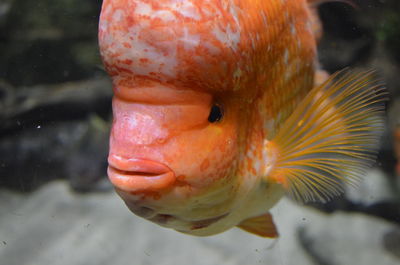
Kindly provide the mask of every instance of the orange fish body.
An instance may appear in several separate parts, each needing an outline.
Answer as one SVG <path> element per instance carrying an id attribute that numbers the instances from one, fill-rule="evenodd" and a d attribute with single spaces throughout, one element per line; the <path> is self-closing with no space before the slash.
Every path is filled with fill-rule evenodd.
<path id="1" fill-rule="evenodd" d="M 327 81 L 299 111 L 306 114 L 297 118 L 295 128 L 282 125 L 305 98 L 313 86 L 316 61 L 316 19 L 306 0 L 208 0 L 103 0 L 99 31 L 100 50 L 105 67 L 112 79 L 114 88 L 113 111 L 114 118 L 111 132 L 108 175 L 118 192 L 132 212 L 156 223 L 185 233 L 202 236 L 215 234 L 236 226 L 259 235 L 272 237 L 278 235 L 268 211 L 286 192 L 300 199 L 324 198 L 323 192 L 314 191 L 307 183 L 307 174 L 299 169 L 305 181 L 297 183 L 290 168 L 289 151 L 299 149 L 299 156 L 308 156 L 307 148 L 297 145 L 303 136 L 293 136 L 293 131 L 315 133 L 305 121 L 309 112 L 320 111 L 337 113 L 337 123 L 348 131 L 343 115 L 351 115 L 340 108 L 325 89 L 335 84 L 333 79 Z M 372 87 L 372 77 L 366 73 L 361 76 L 345 75 L 336 77 L 359 83 L 364 75 L 367 87 Z M 375 140 L 375 127 L 381 126 L 379 117 L 366 129 Z M 379 116 L 380 112 L 368 110 L 366 116 L 350 120 Z M 324 180 L 320 188 L 335 191 L 329 181 Z M 338 88 L 340 92 L 351 83 L 343 81 Z M 346 136 L 335 131 L 341 140 Z M 342 178 L 333 174 L 333 180 Z M 313 173 L 322 170 L 317 166 Z M 328 94 L 325 100 L 320 94 Z M 370 106 L 366 102 L 362 108 Z M 325 197 L 331 196 L 328 190 Z"/>

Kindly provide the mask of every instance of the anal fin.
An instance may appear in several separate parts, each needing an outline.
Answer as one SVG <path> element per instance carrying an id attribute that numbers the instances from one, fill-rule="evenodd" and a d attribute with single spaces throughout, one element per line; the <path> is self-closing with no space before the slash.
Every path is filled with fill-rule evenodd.
<path id="1" fill-rule="evenodd" d="M 272 215 L 268 212 L 268 213 L 255 217 L 249 218 L 241 222 L 238 226 L 240 228 L 246 231 L 257 235 L 263 237 L 274 238 L 278 237 L 278 233 L 275 225 L 273 221 Z"/>

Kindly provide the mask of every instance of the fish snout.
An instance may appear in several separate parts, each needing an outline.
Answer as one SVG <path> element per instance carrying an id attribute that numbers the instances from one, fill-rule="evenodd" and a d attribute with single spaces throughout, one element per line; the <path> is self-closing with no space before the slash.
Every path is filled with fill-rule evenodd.
<path id="1" fill-rule="evenodd" d="M 111 153 L 108 158 L 108 175 L 110 180 L 115 187 L 123 191 L 128 192 L 153 191 L 158 191 L 172 186 L 176 179 L 174 172 L 169 167 L 162 163 L 150 160 L 144 159 L 131 158 L 127 159 Z"/>

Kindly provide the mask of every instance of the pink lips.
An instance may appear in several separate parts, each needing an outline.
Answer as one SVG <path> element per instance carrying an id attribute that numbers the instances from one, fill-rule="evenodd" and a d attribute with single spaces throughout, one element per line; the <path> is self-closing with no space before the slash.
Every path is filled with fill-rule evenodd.
<path id="1" fill-rule="evenodd" d="M 108 175 L 110 180 L 114 186 L 126 192 L 149 191 L 156 191 L 164 189 L 171 185 L 175 182 L 175 173 L 168 167 L 161 163 L 149 160 L 141 159 L 129 159 L 123 158 L 114 154 L 110 154 L 108 160 L 109 165 L 108 170 Z"/>

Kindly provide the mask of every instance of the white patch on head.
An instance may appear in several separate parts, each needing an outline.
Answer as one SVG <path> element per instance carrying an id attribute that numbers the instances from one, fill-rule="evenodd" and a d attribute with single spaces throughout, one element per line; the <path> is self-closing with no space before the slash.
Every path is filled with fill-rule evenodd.
<path id="1" fill-rule="evenodd" d="M 128 134 L 125 132 L 134 132 L 134 134 L 127 137 L 128 140 L 136 145 L 148 145 L 154 143 L 157 139 L 161 138 L 165 138 L 167 135 L 167 131 L 163 130 L 160 126 L 156 126 L 157 122 L 154 118 L 149 115 L 137 112 L 133 113 L 122 113 L 117 117 L 123 121 L 116 123 L 120 126 L 114 128 L 114 130 L 121 130 L 116 132 L 118 134 Z M 148 128 L 155 128 L 152 134 L 148 134 Z"/>
<path id="2" fill-rule="evenodd" d="M 215 18 L 217 19 L 221 17 L 222 15 L 221 11 L 219 9 L 211 8 L 203 7 L 205 8 L 201 8 L 203 9 L 201 10 L 204 17 L 205 18 Z"/>
<path id="3" fill-rule="evenodd" d="M 217 26 L 213 28 L 212 32 L 214 36 L 219 42 L 226 43 L 228 42 L 228 39 L 225 32 L 222 31 L 220 27 Z"/>
<path id="4" fill-rule="evenodd" d="M 296 35 L 297 33 L 295 25 L 292 23 L 290 26 L 290 30 L 292 35 Z"/>
<path id="5" fill-rule="evenodd" d="M 136 15 L 148 16 L 152 19 L 157 18 L 165 22 L 172 21 L 176 19 L 175 15 L 171 12 L 167 10 L 163 10 L 157 11 L 153 10 L 151 5 L 147 3 L 137 1 L 135 11 L 134 11 Z"/>
<path id="6" fill-rule="evenodd" d="M 158 18 L 165 22 L 173 21 L 177 18 L 175 16 L 172 12 L 164 10 L 159 10 L 161 11 L 154 12 L 151 17 L 153 18 L 157 17 Z"/>
<path id="7" fill-rule="evenodd" d="M 108 21 L 104 19 L 103 19 L 99 21 L 99 32 L 102 33 L 103 33 L 102 37 L 103 36 L 104 38 L 104 33 L 106 32 L 109 26 L 108 23 Z"/>
<path id="8" fill-rule="evenodd" d="M 233 75 L 234 80 L 235 80 L 233 89 L 234 91 L 238 91 L 241 87 L 241 82 L 238 81 L 241 79 L 243 73 L 240 67 L 237 67 Z"/>
<path id="9" fill-rule="evenodd" d="M 114 12 L 112 17 L 114 22 L 121 22 L 122 19 L 124 14 L 124 11 L 120 9 L 116 9 Z"/>
<path id="10" fill-rule="evenodd" d="M 201 16 L 197 9 L 197 7 L 193 5 L 191 1 L 185 0 L 187 1 L 181 1 L 178 3 L 174 5 L 172 5 L 172 8 L 181 14 L 182 16 L 193 19 L 194 20 L 200 20 L 201 18 Z"/>
<path id="11" fill-rule="evenodd" d="M 136 3 L 135 14 L 140 15 L 142 15 L 151 16 L 153 12 L 151 5 L 149 4 L 137 1 Z"/>
<path id="12" fill-rule="evenodd" d="M 271 150 L 271 148 L 270 141 L 266 140 L 264 140 L 264 142 L 262 150 L 262 160 L 264 163 L 262 171 L 262 175 L 264 176 L 268 176 L 272 170 L 275 165 L 276 159 L 274 150 Z"/>
<path id="13" fill-rule="evenodd" d="M 203 48 L 205 48 L 209 54 L 213 55 L 217 55 L 221 54 L 221 48 L 217 46 L 215 46 L 212 42 L 208 41 L 204 41 L 200 44 L 202 44 Z M 199 59 L 202 61 L 204 60 L 204 56 L 201 54 Z"/>
<path id="14" fill-rule="evenodd" d="M 241 35 L 240 30 L 240 24 L 239 22 L 237 13 L 235 7 L 234 9 L 234 5 L 230 5 L 229 7 L 229 11 L 232 16 L 233 20 L 235 21 L 235 25 L 228 24 L 226 28 L 221 28 L 221 26 L 217 24 L 213 27 L 212 32 L 216 39 L 220 42 L 231 48 L 236 51 L 240 42 Z M 227 5 L 225 8 L 228 9 Z"/>
<path id="15" fill-rule="evenodd" d="M 240 42 L 240 32 L 238 31 L 234 32 L 229 25 L 225 29 L 221 29 L 217 24 L 212 30 L 212 32 L 216 39 L 220 42 L 224 44 L 228 47 L 235 49 L 233 50 L 237 50 L 239 42 Z"/>
<path id="16" fill-rule="evenodd" d="M 107 5 L 103 6 L 103 7 L 101 11 L 102 16 L 109 16 L 109 15 L 112 11 L 113 10 L 112 5 Z"/>
<path id="17" fill-rule="evenodd" d="M 242 75 L 243 73 L 239 67 L 235 70 L 235 71 L 233 75 L 233 77 L 239 79 Z"/>
<path id="18" fill-rule="evenodd" d="M 313 30 L 311 21 L 307 21 L 306 24 L 306 29 L 310 34 L 314 35 L 314 31 Z"/>
<path id="19" fill-rule="evenodd" d="M 302 45 L 300 38 L 298 38 L 296 44 L 297 42 L 297 48 L 300 49 L 301 49 Z"/>
<path id="20" fill-rule="evenodd" d="M 285 49 L 283 58 L 285 66 L 286 65 L 288 64 L 289 56 L 289 50 L 287 49 Z"/>
<path id="21" fill-rule="evenodd" d="M 230 26 L 228 26 L 227 31 L 227 35 L 230 40 L 230 43 L 234 45 L 233 46 L 234 50 L 237 50 L 238 45 L 240 41 L 240 36 L 241 36 L 239 28 L 236 31 L 236 32 L 233 31 Z"/>
<path id="22" fill-rule="evenodd" d="M 275 122 L 276 124 L 280 124 L 282 121 L 282 115 L 283 117 L 282 112 L 278 112 L 277 116 L 276 117 Z"/>
<path id="23" fill-rule="evenodd" d="M 251 37 L 251 41 L 252 49 L 255 50 L 256 50 L 256 41 L 254 37 L 252 35 Z"/>
<path id="24" fill-rule="evenodd" d="M 178 39 L 183 42 L 184 49 L 187 50 L 194 50 L 200 43 L 201 36 L 198 34 L 190 34 L 188 29 L 189 28 L 185 27 L 183 29 L 184 36 L 182 38 Z"/>
<path id="25" fill-rule="evenodd" d="M 176 58 L 177 52 L 177 46 L 174 42 L 176 40 L 171 41 L 171 45 L 162 45 L 164 46 L 168 46 L 168 55 L 165 54 L 154 46 L 138 38 L 139 35 L 143 29 L 144 22 L 140 25 L 135 25 L 130 28 L 128 34 L 124 34 L 121 41 L 115 41 L 114 44 L 119 52 L 121 53 L 120 60 L 128 59 L 133 60 L 133 71 L 139 75 L 148 75 L 152 72 L 158 73 L 159 72 L 172 77 L 176 76 L 176 67 L 178 63 Z M 145 58 L 151 62 L 144 65 L 139 63 L 140 58 Z M 123 40 L 129 43 L 133 48 L 123 46 Z"/>
<path id="26" fill-rule="evenodd" d="M 254 155 L 252 151 L 251 153 L 251 148 L 247 154 L 247 157 L 251 159 L 252 161 L 254 159 Z"/>
<path id="27" fill-rule="evenodd" d="M 260 172 L 261 167 L 261 163 L 260 163 L 259 159 L 256 159 L 253 163 L 253 167 L 255 171 L 256 172 Z"/>
<path id="28" fill-rule="evenodd" d="M 264 10 L 261 10 L 260 12 L 263 22 L 265 26 L 269 23 L 267 23 L 267 18 L 265 13 Z"/>
<path id="29" fill-rule="evenodd" d="M 239 29 L 240 24 L 238 19 L 238 15 L 235 8 L 235 5 L 231 4 L 229 10 L 230 13 L 235 21 L 235 22 Z"/>

